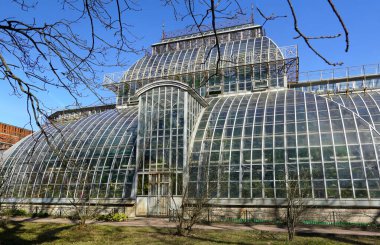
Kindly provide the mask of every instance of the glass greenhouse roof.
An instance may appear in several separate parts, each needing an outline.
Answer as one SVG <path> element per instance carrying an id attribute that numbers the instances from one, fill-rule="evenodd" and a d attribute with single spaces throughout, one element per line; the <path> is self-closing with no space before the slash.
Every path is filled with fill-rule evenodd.
<path id="1" fill-rule="evenodd" d="M 340 104 L 361 116 L 365 120 L 369 123 L 379 131 L 380 131 L 380 95 L 379 91 L 370 91 L 366 93 L 338 94 L 332 95 L 328 98 Z"/>
<path id="2" fill-rule="evenodd" d="M 379 164 L 378 160 L 380 136 L 373 126 L 351 111 L 339 104 L 316 95 L 290 90 L 283 90 L 248 94 L 250 95 L 215 98 L 210 101 L 210 106 L 205 110 L 195 136 L 190 163 L 190 184 L 193 191 L 199 190 L 203 182 L 207 181 L 207 188 L 212 191 L 216 198 L 261 198 L 286 198 L 285 182 L 287 178 L 294 178 L 302 184 L 311 183 L 311 196 L 318 199 L 333 198 L 340 199 L 351 198 L 380 198 Z M 200 171 L 208 170 L 208 180 L 199 179 Z"/>
<path id="3" fill-rule="evenodd" d="M 187 49 L 155 55 L 145 56 L 129 68 L 123 75 L 122 82 L 127 82 L 139 80 L 156 79 L 183 74 L 201 72 L 214 69 L 216 68 L 217 55 L 217 49 L 211 46 L 204 49 L 200 48 Z M 220 45 L 221 57 L 221 64 L 220 68 L 239 66 L 258 63 L 263 63 L 273 61 L 283 60 L 284 57 L 281 51 L 274 42 L 267 37 L 263 37 L 253 39 L 237 41 L 223 44 Z"/>
<path id="4" fill-rule="evenodd" d="M 76 198 L 82 195 L 85 186 L 90 183 L 91 198 L 130 198 L 136 168 L 135 161 L 135 147 L 137 124 L 137 108 L 132 107 L 127 110 L 110 110 L 89 116 L 56 128 L 51 126 L 46 129 L 51 141 L 48 145 L 45 138 L 37 133 L 27 138 L 14 148 L 1 168 L 1 175 L 6 177 L 9 181 L 4 197 L 21 198 L 38 198 L 47 199 Z"/>

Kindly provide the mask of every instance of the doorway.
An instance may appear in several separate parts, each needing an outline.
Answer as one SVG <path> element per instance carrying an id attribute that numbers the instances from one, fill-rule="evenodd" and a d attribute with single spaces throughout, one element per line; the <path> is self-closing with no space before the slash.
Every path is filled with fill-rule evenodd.
<path id="1" fill-rule="evenodd" d="M 148 216 L 168 216 L 169 212 L 170 197 L 169 194 L 169 173 L 158 173 L 156 174 L 149 174 L 149 181 L 148 198 L 147 203 L 148 211 L 147 209 Z"/>

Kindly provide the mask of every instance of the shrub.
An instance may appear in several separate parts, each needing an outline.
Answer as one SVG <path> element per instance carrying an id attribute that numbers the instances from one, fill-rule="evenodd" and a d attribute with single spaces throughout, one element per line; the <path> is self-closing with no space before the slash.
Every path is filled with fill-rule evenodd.
<path id="1" fill-rule="evenodd" d="M 77 213 L 73 213 L 73 214 L 67 216 L 67 218 L 73 221 L 81 220 L 80 219 L 80 218 L 78 214 Z"/>
<path id="2" fill-rule="evenodd" d="M 32 218 L 44 218 L 49 217 L 49 214 L 46 212 L 38 212 L 36 213 L 32 213 Z"/>
<path id="3" fill-rule="evenodd" d="M 126 214 L 122 213 L 113 213 L 115 214 L 100 215 L 98 218 L 98 220 L 102 221 L 111 222 L 119 222 L 126 221 L 128 217 L 127 216 Z"/>
<path id="4" fill-rule="evenodd" d="M 26 210 L 13 208 L 11 209 L 7 209 L 2 212 L 2 215 L 9 216 L 27 216 L 28 214 Z"/>

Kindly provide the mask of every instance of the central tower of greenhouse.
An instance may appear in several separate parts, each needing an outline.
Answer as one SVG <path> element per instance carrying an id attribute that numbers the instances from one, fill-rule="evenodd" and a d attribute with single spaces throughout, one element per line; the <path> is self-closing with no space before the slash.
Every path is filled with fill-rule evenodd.
<path id="1" fill-rule="evenodd" d="M 219 150 L 226 148 L 229 154 L 239 153 L 227 148 L 230 144 L 228 137 L 232 137 L 233 123 L 229 127 L 230 134 L 225 136 L 226 144 L 221 141 L 222 131 L 214 133 L 217 125 L 207 125 L 207 121 L 201 121 L 211 113 L 205 111 L 214 107 L 214 100 L 240 95 L 269 90 L 284 90 L 289 79 L 297 79 L 297 47 L 279 48 L 273 41 L 263 35 L 262 27 L 249 24 L 221 29 L 217 31 L 218 45 L 216 45 L 216 36 L 214 32 L 198 33 L 163 39 L 160 43 L 152 45 L 152 54 L 144 57 L 133 65 L 129 70 L 120 74 L 110 74 L 105 77 L 105 85 L 117 92 L 117 107 L 127 107 L 134 104 L 139 106 L 137 148 L 137 194 L 138 212 L 153 214 L 164 214 L 170 205 L 168 195 L 181 196 L 184 188 L 195 195 L 202 189 L 206 188 L 216 196 L 227 197 L 217 193 L 228 193 L 229 188 L 234 187 L 232 196 L 239 197 L 239 188 L 233 185 L 239 184 L 239 179 L 233 179 L 234 175 L 239 175 L 239 165 L 242 160 Z M 201 189 L 202 181 L 209 181 L 201 176 L 206 170 L 208 177 L 217 178 Z M 223 114 L 225 120 L 230 108 L 225 108 Z M 219 113 L 212 120 L 223 118 Z M 234 160 L 231 165 L 227 162 L 232 156 Z M 224 160 L 219 159 L 219 154 L 224 154 Z M 243 129 L 237 127 L 236 132 L 240 129 L 240 138 Z M 201 126 L 202 131 L 193 132 Z M 221 101 L 217 108 L 225 104 Z M 232 170 L 235 173 L 225 175 Z M 213 150 L 209 147 L 214 143 Z M 206 142 L 198 141 L 204 138 Z M 222 160 L 226 163 L 221 166 Z M 219 125 L 222 129 L 225 125 Z M 209 162 L 219 162 L 214 164 Z"/>

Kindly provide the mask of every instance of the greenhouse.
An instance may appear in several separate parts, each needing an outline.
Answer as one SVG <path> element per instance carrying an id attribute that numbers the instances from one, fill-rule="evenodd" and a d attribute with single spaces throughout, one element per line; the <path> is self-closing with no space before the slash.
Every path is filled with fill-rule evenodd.
<path id="1" fill-rule="evenodd" d="M 219 49 L 215 47 L 215 36 L 212 31 L 176 37 L 166 37 L 152 47 L 152 53 L 146 55 L 124 72 L 105 75 L 104 86 L 115 92 L 116 102 L 111 105 L 54 112 L 45 128 L 49 140 L 38 132 L 28 137 L 5 152 L 5 158 L 0 166 L 0 172 L 5 188 L 1 197 L 3 203 L 53 207 L 68 206 L 75 200 L 86 198 L 89 203 L 112 207 L 126 207 L 132 215 L 167 215 L 173 201 L 186 195 L 195 198 L 205 194 L 211 205 L 231 210 L 245 208 L 273 208 L 283 206 L 287 197 L 287 185 L 295 182 L 309 205 L 322 208 L 369 209 L 380 206 L 380 116 L 379 69 L 361 76 L 361 74 L 323 79 L 319 76 L 302 80 L 302 74 L 298 72 L 298 55 L 296 46 L 279 47 L 265 35 L 262 27 L 251 23 L 218 29 Z"/>

